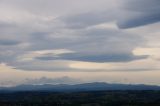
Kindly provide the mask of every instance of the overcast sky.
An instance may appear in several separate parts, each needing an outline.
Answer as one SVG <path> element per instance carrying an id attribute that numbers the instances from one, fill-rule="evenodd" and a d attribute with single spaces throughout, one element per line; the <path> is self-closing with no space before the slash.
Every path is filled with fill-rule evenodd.
<path id="1" fill-rule="evenodd" d="M 98 81 L 122 83 L 134 83 L 155 84 L 160 85 L 160 29 L 159 31 L 160 25 L 160 0 L 83 0 L 0 0 L 0 85 L 12 85 L 25 83 L 26 79 L 37 81 L 38 79 L 42 80 L 43 78 L 48 81 L 53 80 L 56 78 L 61 78 L 65 80 L 65 78 L 71 79 L 84 80 L 81 82 L 94 81 Z"/>

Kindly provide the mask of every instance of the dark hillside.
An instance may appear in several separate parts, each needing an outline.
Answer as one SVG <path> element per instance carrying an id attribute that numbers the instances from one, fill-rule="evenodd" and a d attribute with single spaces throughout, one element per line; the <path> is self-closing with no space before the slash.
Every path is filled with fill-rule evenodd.
<path id="1" fill-rule="evenodd" d="M 0 96 L 0 106 L 160 106 L 160 91 L 95 91 L 93 92 L 75 92 L 65 93 L 45 92 L 23 92 L 5 93 L 1 93 Z"/>

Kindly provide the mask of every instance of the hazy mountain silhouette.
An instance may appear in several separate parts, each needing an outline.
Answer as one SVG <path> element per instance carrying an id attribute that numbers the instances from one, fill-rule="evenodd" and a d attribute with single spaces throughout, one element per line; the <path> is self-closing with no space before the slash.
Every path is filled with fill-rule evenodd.
<path id="1" fill-rule="evenodd" d="M 3 91 L 45 91 L 62 92 L 71 91 L 75 92 L 84 91 L 95 91 L 112 90 L 160 90 L 160 86 L 156 86 L 144 85 L 143 84 L 139 85 L 123 84 L 113 84 L 105 83 L 96 82 L 92 83 L 88 83 L 72 85 L 63 84 L 53 85 L 49 84 L 39 85 L 21 85 L 14 87 L 1 87 L 0 90 Z"/>

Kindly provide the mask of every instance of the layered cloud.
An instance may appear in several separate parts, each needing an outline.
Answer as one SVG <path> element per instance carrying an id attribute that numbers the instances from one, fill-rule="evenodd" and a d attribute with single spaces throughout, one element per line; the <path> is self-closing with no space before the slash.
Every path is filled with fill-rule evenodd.
<path id="1" fill-rule="evenodd" d="M 35 70 L 52 71 L 84 71 L 86 70 L 81 68 L 71 67 L 74 63 L 85 62 L 95 63 L 100 64 L 114 64 L 115 68 L 119 64 L 124 63 L 122 67 L 126 64 L 139 61 L 144 60 L 148 61 L 148 58 L 150 58 L 150 54 L 144 54 L 138 55 L 133 52 L 136 48 L 141 47 L 145 45 L 147 41 L 144 35 L 138 34 L 134 32 L 123 30 L 123 28 L 133 28 L 139 26 L 143 26 L 149 24 L 154 23 L 159 21 L 159 1 L 155 0 L 142 0 L 138 1 L 130 0 L 125 0 L 121 2 L 117 0 L 102 0 L 100 1 L 96 0 L 92 3 L 90 3 L 94 1 L 88 0 L 84 0 L 80 1 L 70 0 L 66 2 L 66 0 L 62 0 L 61 2 L 57 0 L 45 0 L 47 1 L 39 0 L 32 1 L 18 0 L 9 1 L 7 0 L 2 0 L 0 3 L 1 8 L 0 11 L 0 56 L 0 62 L 9 65 L 16 69 L 30 70 L 35 71 Z M 145 67 L 140 67 L 139 70 L 144 68 Z M 99 68 L 105 70 L 108 68 Z"/>
<path id="2" fill-rule="evenodd" d="M 123 8 L 122 12 L 121 16 L 122 15 L 120 19 L 119 20 L 118 24 L 120 28 L 130 28 L 139 26 L 143 26 L 149 24 L 155 23 L 160 21 L 160 9 L 159 4 L 160 6 L 160 1 L 158 0 L 125 0 L 125 2 L 122 8 Z"/>

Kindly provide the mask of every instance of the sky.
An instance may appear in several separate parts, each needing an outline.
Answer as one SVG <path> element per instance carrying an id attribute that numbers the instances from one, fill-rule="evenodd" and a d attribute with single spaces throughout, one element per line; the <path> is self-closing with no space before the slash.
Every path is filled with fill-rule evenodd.
<path id="1" fill-rule="evenodd" d="M 13 86 L 21 84 L 37 84 L 50 83 L 54 84 L 61 83 L 73 84 L 77 83 L 94 82 L 123 83 L 160 85 L 160 41 L 159 43 L 160 35 L 160 1 L 158 0 L 93 0 L 68 0 L 0 0 L 0 86 Z"/>

